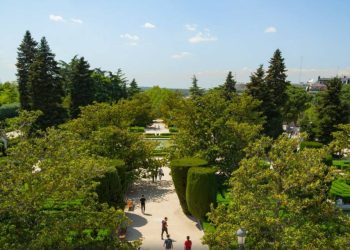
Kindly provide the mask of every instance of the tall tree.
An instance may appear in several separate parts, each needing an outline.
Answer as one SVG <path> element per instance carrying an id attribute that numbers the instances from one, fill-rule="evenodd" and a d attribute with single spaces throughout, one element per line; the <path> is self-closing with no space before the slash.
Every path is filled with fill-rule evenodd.
<path id="1" fill-rule="evenodd" d="M 25 110 L 31 110 L 31 87 L 29 83 L 29 71 L 30 67 L 33 62 L 35 55 L 37 51 L 37 43 L 32 37 L 30 32 L 26 31 L 23 39 L 18 49 L 17 64 L 16 62 L 17 72 L 17 77 L 21 108 Z"/>
<path id="2" fill-rule="evenodd" d="M 230 70 L 227 76 L 227 77 L 223 86 L 224 95 L 227 100 L 232 100 L 233 95 L 236 91 L 235 84 L 236 86 L 236 82 L 233 76 L 231 71 Z"/>
<path id="3" fill-rule="evenodd" d="M 42 111 L 43 115 L 39 117 L 37 124 L 40 129 L 44 129 L 50 126 L 56 125 L 64 121 L 66 117 L 66 111 L 63 109 L 62 104 L 63 93 L 62 84 L 59 74 L 59 69 L 55 60 L 55 56 L 51 51 L 45 37 L 43 37 L 40 42 L 37 53 L 29 71 L 29 83 L 32 89 L 32 109 Z"/>
<path id="4" fill-rule="evenodd" d="M 271 91 L 273 96 L 274 103 L 275 103 L 277 107 L 283 107 L 287 99 L 287 95 L 286 93 L 287 87 L 289 84 L 286 80 L 287 75 L 286 74 L 286 68 L 284 63 L 284 59 L 280 50 L 278 48 L 274 53 L 272 58 L 271 58 L 269 63 L 270 63 L 269 67 L 266 73 L 266 83 L 268 87 Z"/>
<path id="5" fill-rule="evenodd" d="M 204 94 L 204 90 L 197 85 L 198 81 L 195 75 L 193 75 L 192 80 L 192 85 L 190 89 L 190 93 L 192 97 L 196 97 L 201 96 Z"/>
<path id="6" fill-rule="evenodd" d="M 129 98 L 133 97 L 136 94 L 141 92 L 141 89 L 139 88 L 137 83 L 135 79 L 133 79 L 130 84 L 129 88 L 127 90 L 128 94 L 127 94 Z"/>
<path id="7" fill-rule="evenodd" d="M 91 72 L 89 63 L 82 57 L 78 59 L 73 58 L 71 65 L 72 70 L 71 75 L 71 100 L 70 113 L 73 118 L 76 118 L 80 112 L 79 107 L 88 105 L 92 103 L 94 99 L 94 87 L 93 82 L 91 76 Z"/>
<path id="8" fill-rule="evenodd" d="M 346 103 L 341 101 L 341 97 L 342 83 L 338 77 L 326 82 L 327 90 L 321 93 L 319 105 L 316 107 L 319 119 L 319 129 L 320 133 L 319 138 L 320 142 L 329 143 L 332 138 L 331 133 L 337 130 L 336 125 L 347 122 L 349 114 L 349 107 Z"/>

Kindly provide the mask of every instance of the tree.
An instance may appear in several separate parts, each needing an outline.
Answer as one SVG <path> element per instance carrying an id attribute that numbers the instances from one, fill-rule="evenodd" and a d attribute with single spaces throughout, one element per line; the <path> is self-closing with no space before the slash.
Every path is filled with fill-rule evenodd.
<path id="1" fill-rule="evenodd" d="M 136 93 L 137 94 L 141 92 L 141 89 L 139 88 L 135 79 L 133 79 L 130 84 L 129 88 L 127 90 L 128 94 L 127 94 L 129 98 L 133 97 Z"/>
<path id="2" fill-rule="evenodd" d="M 201 97 L 198 97 L 194 100 L 190 99 L 184 100 L 180 107 L 174 111 L 174 125 L 180 130 L 175 139 L 175 143 L 177 146 L 174 150 L 173 154 L 176 158 L 197 156 L 206 160 L 211 164 L 219 166 L 221 171 L 228 175 L 237 167 L 239 162 L 245 154 L 242 150 L 249 142 L 260 136 L 260 133 L 264 120 L 261 116 L 261 112 L 257 110 L 260 102 L 247 95 L 238 96 L 229 103 L 222 95 L 221 90 L 210 90 Z"/>
<path id="3" fill-rule="evenodd" d="M 0 85 L 0 106 L 4 104 L 18 103 L 19 99 L 19 96 L 18 87 L 16 83 L 6 82 L 1 84 Z"/>
<path id="4" fill-rule="evenodd" d="M 90 67 L 87 61 L 82 57 L 79 59 L 73 58 L 71 62 L 71 81 L 70 79 L 71 85 L 71 100 L 70 113 L 73 118 L 76 118 L 80 112 L 80 107 L 88 105 L 92 103 L 94 99 L 94 94 L 95 96 L 93 82 L 91 78 L 91 70 L 88 68 Z"/>
<path id="5" fill-rule="evenodd" d="M 44 36 L 41 40 L 37 53 L 34 60 L 29 69 L 29 83 L 32 89 L 32 109 L 42 111 L 43 115 L 38 119 L 37 124 L 39 128 L 44 129 L 48 127 L 62 123 L 66 117 L 66 111 L 63 109 L 62 104 L 63 92 L 61 80 L 59 74 L 59 69 L 55 60 L 55 56 L 51 51 Z"/>
<path id="6" fill-rule="evenodd" d="M 236 86 L 236 82 L 235 79 L 234 79 L 231 71 L 229 71 L 229 72 L 226 79 L 225 83 L 223 85 L 223 89 L 224 95 L 227 100 L 231 100 L 233 95 L 236 91 L 235 84 Z"/>
<path id="7" fill-rule="evenodd" d="M 33 39 L 30 32 L 26 31 L 23 39 L 18 49 L 17 64 L 16 62 L 17 72 L 18 89 L 19 91 L 21 108 L 25 110 L 31 110 L 32 102 L 32 93 L 31 86 L 29 82 L 29 71 L 32 64 L 34 60 L 37 50 L 36 45 L 37 47 L 37 42 Z"/>
<path id="8" fill-rule="evenodd" d="M 196 98 L 194 97 L 202 96 L 204 94 L 204 90 L 198 86 L 197 81 L 198 83 L 198 81 L 195 75 L 193 75 L 192 82 L 192 87 L 191 85 L 190 91 L 191 97 L 192 97 Z"/>
<path id="9" fill-rule="evenodd" d="M 350 234 L 350 218 L 336 206 L 328 200 L 328 193 L 331 183 L 335 176 L 333 169 L 325 165 L 323 160 L 327 153 L 325 149 L 311 149 L 297 150 L 300 142 L 296 139 L 289 139 L 282 135 L 274 142 L 270 139 L 263 138 L 254 143 L 247 148 L 247 157 L 241 161 L 240 166 L 232 175 L 230 182 L 231 188 L 231 202 L 227 205 L 220 205 L 209 214 L 209 218 L 217 228 L 212 232 L 206 232 L 204 240 L 213 250 L 220 249 L 237 249 L 237 238 L 235 234 L 238 228 L 242 227 L 249 231 L 245 246 L 250 249 L 347 249 L 340 247 L 348 242 Z"/>
<path id="10" fill-rule="evenodd" d="M 297 124 L 299 119 L 300 118 L 302 113 L 310 106 L 311 96 L 302 88 L 293 85 L 289 85 L 286 92 L 287 94 L 287 100 L 285 106 L 284 104 L 283 113 L 284 121 L 291 123 Z"/>
<path id="11" fill-rule="evenodd" d="M 320 131 L 319 140 L 324 143 L 329 143 L 332 139 L 331 133 L 337 130 L 336 125 L 347 122 L 349 115 L 349 106 L 345 103 L 341 101 L 341 97 L 342 83 L 339 78 L 334 78 L 326 83 L 327 89 L 322 93 L 321 93 L 319 105 L 316 107 L 319 119 L 319 129 Z"/>

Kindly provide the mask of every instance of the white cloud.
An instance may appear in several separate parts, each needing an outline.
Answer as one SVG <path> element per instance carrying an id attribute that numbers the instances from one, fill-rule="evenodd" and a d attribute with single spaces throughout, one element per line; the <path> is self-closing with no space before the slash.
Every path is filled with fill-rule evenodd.
<path id="1" fill-rule="evenodd" d="M 197 27 L 197 24 L 186 24 L 185 27 L 188 31 L 196 31 Z"/>
<path id="2" fill-rule="evenodd" d="M 179 52 L 181 53 L 173 54 L 171 57 L 174 59 L 180 59 L 188 56 L 191 55 L 189 52 Z"/>
<path id="3" fill-rule="evenodd" d="M 81 19 L 71 18 L 71 20 L 73 23 L 82 24 L 83 22 Z"/>
<path id="4" fill-rule="evenodd" d="M 63 17 L 62 16 L 50 14 L 49 17 L 50 20 L 56 22 L 64 22 L 65 21 Z"/>
<path id="5" fill-rule="evenodd" d="M 206 33 L 198 32 L 196 35 L 190 38 L 189 37 L 189 42 L 194 44 L 204 42 L 210 42 L 219 40 L 217 38 L 217 37 L 212 36 L 209 32 Z"/>
<path id="6" fill-rule="evenodd" d="M 277 31 L 277 29 L 273 26 L 269 26 L 271 27 L 267 27 L 264 32 L 267 33 L 276 33 Z"/>
<path id="7" fill-rule="evenodd" d="M 157 27 L 154 25 L 154 24 L 147 22 L 142 26 L 147 29 L 153 29 Z"/>
<path id="8" fill-rule="evenodd" d="M 132 35 L 128 33 L 124 33 L 126 34 L 122 34 L 119 36 L 123 39 L 127 40 L 129 45 L 135 46 L 139 43 L 137 42 L 141 39 L 136 35 Z"/>

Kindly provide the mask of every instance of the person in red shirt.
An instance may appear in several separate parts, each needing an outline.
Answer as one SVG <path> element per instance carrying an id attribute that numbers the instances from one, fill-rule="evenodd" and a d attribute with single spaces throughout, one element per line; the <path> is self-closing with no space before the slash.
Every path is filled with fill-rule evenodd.
<path id="1" fill-rule="evenodd" d="M 192 245 L 192 241 L 191 241 L 189 236 L 186 237 L 187 239 L 184 244 L 184 249 L 187 250 L 191 250 Z"/>

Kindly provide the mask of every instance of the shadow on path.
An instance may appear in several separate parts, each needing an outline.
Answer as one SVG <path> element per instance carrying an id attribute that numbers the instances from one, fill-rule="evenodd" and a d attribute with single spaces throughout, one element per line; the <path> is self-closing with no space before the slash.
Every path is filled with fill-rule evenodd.
<path id="1" fill-rule="evenodd" d="M 166 196 L 169 194 L 175 192 L 172 188 L 172 180 L 165 180 L 153 182 L 148 180 L 142 180 L 142 181 L 135 183 L 132 189 L 128 194 L 128 198 L 133 198 L 137 203 L 140 197 L 137 197 L 141 194 L 147 194 L 146 201 L 146 205 L 147 207 L 147 202 L 151 201 L 154 202 L 160 202 L 164 201 Z"/>
<path id="2" fill-rule="evenodd" d="M 143 217 L 142 217 L 139 215 L 127 212 L 125 213 L 127 217 L 131 220 L 132 220 L 132 227 L 139 227 L 143 226 L 147 224 L 147 219 Z"/>
<path id="3" fill-rule="evenodd" d="M 129 241 L 132 241 L 137 240 L 143 237 L 143 235 L 136 229 L 132 227 L 128 227 L 127 229 L 126 236 Z"/>

